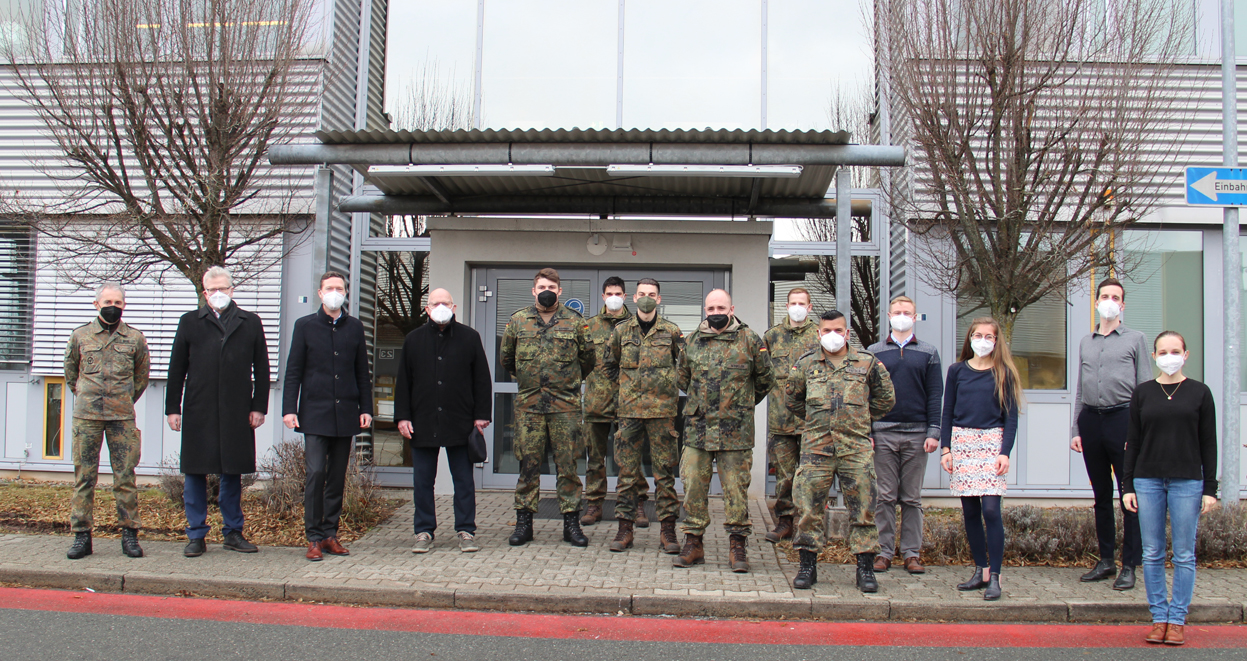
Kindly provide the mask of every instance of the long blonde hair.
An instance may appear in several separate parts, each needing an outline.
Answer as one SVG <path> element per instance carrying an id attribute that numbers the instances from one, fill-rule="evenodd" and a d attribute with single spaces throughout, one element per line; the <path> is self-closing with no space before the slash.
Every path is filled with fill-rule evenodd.
<path id="1" fill-rule="evenodd" d="M 993 350 L 988 356 L 992 362 L 992 370 L 995 381 L 995 393 L 1002 409 L 1006 411 L 1013 405 L 1022 406 L 1023 398 L 1020 376 L 1008 346 L 1001 333 L 1001 325 L 992 317 L 981 317 L 973 320 L 969 325 L 958 360 L 963 362 L 975 357 L 971 344 L 971 338 L 979 326 L 991 326 L 996 339 Z"/>

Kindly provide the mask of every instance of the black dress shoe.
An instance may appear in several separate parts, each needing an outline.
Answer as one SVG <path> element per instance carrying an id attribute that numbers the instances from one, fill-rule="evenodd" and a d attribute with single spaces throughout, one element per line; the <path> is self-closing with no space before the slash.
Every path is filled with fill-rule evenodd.
<path id="1" fill-rule="evenodd" d="M 990 575 L 990 579 L 984 593 L 984 600 L 991 601 L 999 600 L 1002 596 L 1002 592 L 999 580 L 999 572 L 992 572 Z"/>
<path id="2" fill-rule="evenodd" d="M 92 537 L 90 531 L 76 532 L 74 541 L 71 545 L 71 547 L 67 553 L 67 558 L 72 560 L 81 559 L 93 553 L 92 544 Z"/>
<path id="3" fill-rule="evenodd" d="M 1113 584 L 1111 589 L 1122 591 L 1134 589 L 1136 580 L 1135 571 L 1135 567 L 1123 565 L 1119 574 Z"/>
<path id="4" fill-rule="evenodd" d="M 235 551 L 245 553 L 255 553 L 259 551 L 258 547 L 245 539 L 241 532 L 232 532 L 226 535 L 223 544 L 224 548 Z"/>
<path id="5" fill-rule="evenodd" d="M 204 538 L 192 538 L 184 548 L 183 553 L 185 557 L 198 557 L 204 554 L 206 550 L 206 544 Z"/>
<path id="6" fill-rule="evenodd" d="M 959 591 L 972 591 L 985 588 L 990 583 L 982 578 L 985 568 L 976 566 L 974 574 L 966 581 L 956 586 Z"/>
<path id="7" fill-rule="evenodd" d="M 1113 577 L 1117 572 L 1115 563 L 1113 559 L 1102 559 L 1088 572 L 1080 577 L 1080 581 L 1085 582 L 1090 582 L 1104 580 Z"/>

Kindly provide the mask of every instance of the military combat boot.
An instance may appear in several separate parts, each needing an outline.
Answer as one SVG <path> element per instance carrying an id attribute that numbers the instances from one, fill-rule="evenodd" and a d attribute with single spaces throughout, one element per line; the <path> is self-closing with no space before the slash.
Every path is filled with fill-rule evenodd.
<path id="1" fill-rule="evenodd" d="M 609 550 L 613 552 L 621 552 L 633 547 L 634 539 L 633 526 L 633 522 L 625 519 L 619 519 L 617 533 L 614 539 L 609 545 Z"/>
<path id="2" fill-rule="evenodd" d="M 580 511 L 569 512 L 564 514 L 564 528 L 563 537 L 564 541 L 569 542 L 574 546 L 581 547 L 587 547 L 589 544 L 589 540 L 582 531 L 580 525 Z"/>
<path id="3" fill-rule="evenodd" d="M 730 565 L 733 572 L 738 573 L 747 573 L 750 568 L 747 558 L 747 553 L 746 549 L 747 539 L 744 535 L 734 534 L 729 535 L 729 545 Z"/>
<path id="4" fill-rule="evenodd" d="M 637 502 L 637 510 L 635 520 L 635 527 L 640 528 L 648 528 L 650 524 L 646 511 L 645 506 L 646 501 L 642 500 Z"/>
<path id="5" fill-rule="evenodd" d="M 774 529 L 766 534 L 765 538 L 768 542 L 777 543 L 781 540 L 792 538 L 794 530 L 793 527 L 793 516 L 779 516 L 776 521 L 776 525 Z"/>
<path id="6" fill-rule="evenodd" d="M 519 546 L 533 540 L 533 512 L 525 510 L 516 510 L 516 524 L 515 529 L 508 541 L 511 546 Z"/>
<path id="7" fill-rule="evenodd" d="M 122 533 L 121 546 L 124 555 L 133 558 L 140 558 L 145 555 L 137 540 L 137 530 L 130 528 L 123 528 Z"/>
<path id="8" fill-rule="evenodd" d="M 878 584 L 875 576 L 873 567 L 874 559 L 876 554 L 872 553 L 862 553 L 856 555 L 857 560 L 856 583 L 858 589 L 864 593 L 874 593 L 878 591 Z"/>
<path id="9" fill-rule="evenodd" d="M 799 550 L 800 558 L 800 565 L 793 582 L 794 589 L 810 589 L 813 585 L 817 583 L 817 552 L 801 549 L 803 550 Z"/>
<path id="10" fill-rule="evenodd" d="M 701 535 L 686 534 L 685 541 L 683 548 L 673 562 L 673 567 L 690 567 L 694 565 L 704 563 L 704 556 L 703 539 Z"/>
<path id="11" fill-rule="evenodd" d="M 66 555 L 68 559 L 74 560 L 83 558 L 93 553 L 92 544 L 92 537 L 90 531 L 85 531 L 75 533 L 75 539 Z"/>
<path id="12" fill-rule="evenodd" d="M 676 517 L 670 517 L 661 521 L 660 541 L 664 552 L 668 554 L 680 554 L 680 547 L 676 533 Z"/>
<path id="13" fill-rule="evenodd" d="M 592 525 L 596 522 L 601 521 L 603 514 L 602 503 L 589 502 L 586 507 L 585 513 L 581 518 L 579 523 L 583 526 L 587 526 Z"/>

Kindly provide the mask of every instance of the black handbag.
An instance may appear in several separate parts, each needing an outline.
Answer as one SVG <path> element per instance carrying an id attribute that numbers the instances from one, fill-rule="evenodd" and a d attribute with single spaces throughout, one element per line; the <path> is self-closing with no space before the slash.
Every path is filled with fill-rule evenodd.
<path id="1" fill-rule="evenodd" d="M 470 459 L 473 463 L 481 463 L 486 461 L 488 457 L 488 451 L 485 439 L 480 429 L 474 428 L 469 436 L 468 443 L 468 451 Z"/>

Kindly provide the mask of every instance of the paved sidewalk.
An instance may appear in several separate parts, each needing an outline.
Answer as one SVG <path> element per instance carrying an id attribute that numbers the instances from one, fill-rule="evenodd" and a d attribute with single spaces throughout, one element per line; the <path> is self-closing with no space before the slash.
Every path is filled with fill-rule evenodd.
<path id="1" fill-rule="evenodd" d="M 264 547 L 256 554 L 237 554 L 212 543 L 206 555 L 192 560 L 181 556 L 182 543 L 144 541 L 145 559 L 122 557 L 117 539 L 96 539 L 95 554 L 77 562 L 65 558 L 69 536 L 0 534 L 0 582 L 45 587 L 254 599 L 296 600 L 440 608 L 659 615 L 852 620 L 1150 622 L 1142 583 L 1127 593 L 1111 591 L 1109 583 L 1079 584 L 1077 569 L 1005 568 L 1002 578 L 1005 597 L 994 605 L 982 601 L 981 592 L 960 593 L 953 587 L 968 575 L 966 567 L 930 567 L 924 576 L 912 576 L 897 568 L 879 575 L 880 593 L 867 597 L 853 587 L 853 566 L 819 565 L 819 582 L 812 591 L 793 591 L 790 582 L 797 568 L 762 538 L 771 522 L 763 501 L 750 506 L 755 529 L 748 546 L 752 572 L 734 575 L 728 567 L 722 500 L 711 499 L 712 525 L 706 536 L 707 564 L 688 569 L 672 568 L 671 557 L 658 550 L 658 523 L 639 531 L 635 549 L 615 554 L 606 549 L 616 525 L 606 521 L 584 528 L 592 543 L 581 550 L 561 541 L 561 520 L 535 519 L 536 541 L 515 549 L 505 543 L 514 521 L 511 493 L 478 492 L 478 537 L 484 549 L 471 555 L 458 552 L 449 496 L 437 498 L 440 533 L 431 554 L 412 555 L 412 505 L 405 505 L 388 521 L 351 546 L 350 557 L 328 557 L 315 564 L 303 559 L 304 549 Z M 1247 570 L 1200 570 L 1190 622 L 1242 622 L 1247 593 Z"/>

